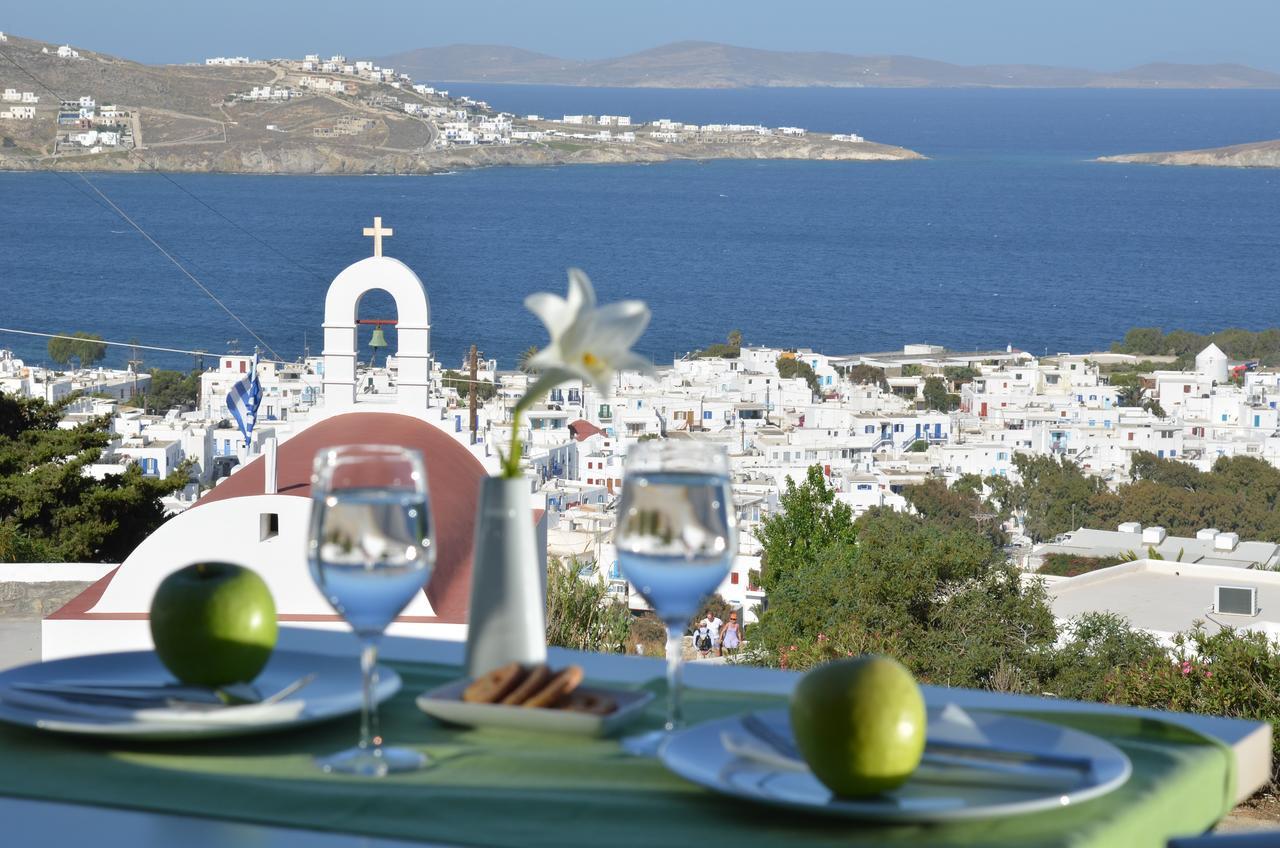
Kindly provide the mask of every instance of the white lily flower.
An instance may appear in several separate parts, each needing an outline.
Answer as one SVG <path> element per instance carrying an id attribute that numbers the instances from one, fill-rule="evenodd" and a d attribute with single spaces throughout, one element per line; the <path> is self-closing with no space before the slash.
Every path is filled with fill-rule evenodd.
<path id="1" fill-rule="evenodd" d="M 590 383 L 606 396 L 611 394 L 614 374 L 621 369 L 652 373 L 651 363 L 629 350 L 649 323 L 650 311 L 643 301 L 629 300 L 597 307 L 594 289 L 587 275 L 579 269 L 573 268 L 569 270 L 569 289 L 567 299 L 548 293 L 535 293 L 525 298 L 525 306 L 543 322 L 550 334 L 550 343 L 529 360 L 529 367 L 558 382 L 576 376 Z"/>

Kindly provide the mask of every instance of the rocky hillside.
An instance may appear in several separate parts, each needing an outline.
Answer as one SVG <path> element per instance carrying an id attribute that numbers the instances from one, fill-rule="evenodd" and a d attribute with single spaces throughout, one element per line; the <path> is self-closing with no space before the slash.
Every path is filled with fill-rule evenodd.
<path id="1" fill-rule="evenodd" d="M 1112 163 L 1259 168 L 1280 168 L 1280 139 L 1260 142 L 1206 149 L 1165 152 L 1139 153 L 1101 157 L 1096 161 Z"/>
<path id="2" fill-rule="evenodd" d="M 304 71 L 300 61 L 278 60 L 247 66 L 148 66 L 77 47 L 78 55 L 59 57 L 57 45 L 10 36 L 0 47 L 0 88 L 38 94 L 33 117 L 0 119 L 0 169 L 222 172 L 286 174 L 377 174 L 426 173 L 478 166 L 648 162 L 738 158 L 873 161 L 919 159 L 919 154 L 903 148 L 812 133 L 802 137 L 744 132 L 652 134 L 652 128 L 614 127 L 617 137 L 591 126 L 572 126 L 550 121 L 521 121 L 521 133 L 453 143 L 444 133 L 491 123 L 502 104 L 485 105 L 430 90 L 416 91 L 397 77 L 393 83 L 372 76 Z M 77 108 L 59 109 L 59 99 L 93 99 L 84 116 Z M 251 89 L 266 86 L 288 97 L 252 100 Z"/>

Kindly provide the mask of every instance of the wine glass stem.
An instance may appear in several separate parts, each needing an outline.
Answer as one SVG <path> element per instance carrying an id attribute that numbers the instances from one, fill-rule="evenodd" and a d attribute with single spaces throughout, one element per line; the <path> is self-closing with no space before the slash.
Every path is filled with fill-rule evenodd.
<path id="1" fill-rule="evenodd" d="M 683 637 L 684 623 L 675 624 L 667 623 L 667 641 L 666 650 L 667 668 L 668 714 L 664 728 L 668 733 L 680 728 L 684 724 L 682 698 Z"/>
<path id="2" fill-rule="evenodd" d="M 362 700 L 360 741 L 359 748 L 376 752 L 381 748 L 382 740 L 379 730 L 375 692 L 377 684 L 377 665 L 378 640 L 373 637 L 362 637 L 361 642 Z"/>

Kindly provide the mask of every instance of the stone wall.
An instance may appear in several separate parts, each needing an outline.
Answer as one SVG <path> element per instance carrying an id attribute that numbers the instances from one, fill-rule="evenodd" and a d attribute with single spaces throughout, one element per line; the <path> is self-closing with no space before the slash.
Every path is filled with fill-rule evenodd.
<path id="1" fill-rule="evenodd" d="M 93 582 L 69 581 L 45 582 L 0 582 L 0 619 L 41 619 L 60 608 L 90 586 Z"/>

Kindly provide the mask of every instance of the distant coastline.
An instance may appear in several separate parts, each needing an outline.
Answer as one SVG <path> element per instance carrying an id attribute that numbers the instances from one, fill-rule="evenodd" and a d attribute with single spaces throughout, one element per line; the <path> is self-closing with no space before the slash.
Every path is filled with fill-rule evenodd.
<path id="1" fill-rule="evenodd" d="M 1211 148 L 1164 152 L 1132 153 L 1099 157 L 1096 161 L 1108 163 L 1247 168 L 1280 168 L 1280 140 L 1265 141 Z"/>
<path id="2" fill-rule="evenodd" d="M 367 60 L 317 56 L 256 60 L 245 57 L 213 57 L 198 65 L 149 66 L 86 49 L 9 36 L 2 43 L 13 66 L 0 65 L 0 169 L 15 171 L 88 171 L 322 175 L 365 174 L 427 174 L 490 166 L 651 163 L 676 160 L 781 159 L 824 161 L 898 161 L 924 158 L 913 150 L 869 141 L 854 132 L 818 133 L 801 128 L 732 123 L 689 124 L 668 120 L 633 124 L 629 115 L 517 115 L 477 99 L 420 82 L 408 73 Z"/>
<path id="3" fill-rule="evenodd" d="M 572 60 L 503 45 L 460 44 L 403 51 L 378 60 L 424 78 L 457 82 L 557 85 L 604 88 L 712 89 L 761 87 L 892 88 L 992 88 L 1280 89 L 1280 74 L 1231 63 L 1201 65 L 1153 62 L 1117 71 L 1021 64 L 962 65 L 905 55 L 860 55 L 826 52 L 787 52 L 738 47 L 721 43 L 686 41 L 668 44 L 619 57 L 595 60 Z"/>

